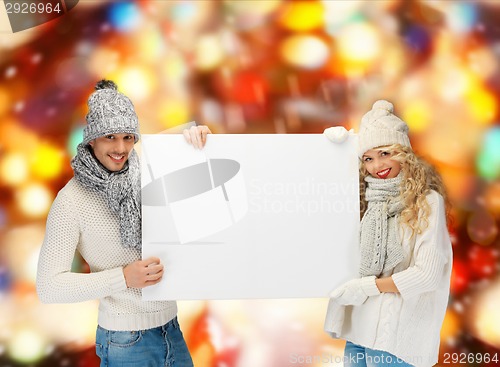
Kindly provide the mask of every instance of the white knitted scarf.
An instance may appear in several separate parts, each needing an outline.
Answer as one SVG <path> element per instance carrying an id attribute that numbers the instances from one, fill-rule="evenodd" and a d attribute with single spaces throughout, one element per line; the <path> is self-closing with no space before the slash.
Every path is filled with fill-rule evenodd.
<path id="1" fill-rule="evenodd" d="M 123 247 L 141 249 L 141 214 L 140 175 L 139 160 L 136 152 L 133 149 L 129 155 L 128 160 L 123 169 L 119 171 L 113 172 L 106 169 L 94 156 L 91 151 L 89 146 L 84 144 L 79 144 L 77 148 L 77 155 L 71 160 L 71 165 L 74 171 L 75 179 L 85 187 L 103 196 L 113 213 L 117 215 L 119 219 L 121 242 Z"/>
<path id="2" fill-rule="evenodd" d="M 373 275 L 378 276 L 392 269 L 403 260 L 403 253 L 401 241 L 398 234 L 398 221 L 399 215 L 405 206 L 402 201 L 397 199 L 400 193 L 401 175 L 391 179 L 380 179 L 369 176 L 365 177 L 365 181 L 368 185 L 365 194 L 365 199 L 369 204 L 361 222 L 360 245 L 361 256 L 359 272 L 361 277 Z"/>

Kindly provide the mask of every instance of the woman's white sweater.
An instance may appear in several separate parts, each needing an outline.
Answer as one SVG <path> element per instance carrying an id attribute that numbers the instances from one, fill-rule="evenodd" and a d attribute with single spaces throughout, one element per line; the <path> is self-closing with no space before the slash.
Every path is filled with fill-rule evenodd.
<path id="1" fill-rule="evenodd" d="M 404 260 L 395 268 L 393 274 L 383 274 L 382 277 L 391 276 L 400 293 L 383 293 L 378 296 L 370 297 L 361 306 L 341 306 L 330 300 L 324 329 L 336 338 L 341 338 L 372 349 L 387 351 L 417 367 L 428 367 L 437 363 L 440 343 L 440 331 L 447 307 L 448 302 L 452 261 L 452 249 L 446 222 L 444 199 L 436 192 L 432 191 L 427 197 L 431 210 L 428 227 L 421 233 L 412 237 L 408 228 L 401 228 L 400 234 L 403 239 Z"/>
<path id="2" fill-rule="evenodd" d="M 47 221 L 46 232 L 39 259 L 37 278 L 37 293 L 43 303 L 68 303 L 99 299 L 98 325 L 110 330 L 145 330 L 165 324 L 177 315 L 177 306 L 175 301 L 141 301 L 141 289 L 127 288 L 123 272 L 123 267 L 141 258 L 140 250 L 122 247 L 119 232 L 119 219 L 109 208 L 102 196 L 83 187 L 73 177 L 58 194 L 50 210 Z M 75 251 L 78 251 L 90 266 L 90 274 L 71 272 Z"/>

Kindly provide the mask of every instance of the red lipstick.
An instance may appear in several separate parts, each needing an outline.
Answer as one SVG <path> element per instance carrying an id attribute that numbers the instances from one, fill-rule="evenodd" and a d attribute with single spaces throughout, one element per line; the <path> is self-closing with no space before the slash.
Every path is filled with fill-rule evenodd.
<path id="1" fill-rule="evenodd" d="M 381 171 L 377 172 L 377 176 L 382 179 L 383 179 L 387 178 L 390 173 L 391 169 L 392 168 L 388 168 L 386 169 L 385 169 Z"/>

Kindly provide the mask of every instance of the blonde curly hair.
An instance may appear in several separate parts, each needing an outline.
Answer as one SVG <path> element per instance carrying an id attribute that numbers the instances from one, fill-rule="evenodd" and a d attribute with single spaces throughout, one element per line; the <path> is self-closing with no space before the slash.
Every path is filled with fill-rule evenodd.
<path id="1" fill-rule="evenodd" d="M 447 218 L 448 220 L 449 204 L 445 187 L 441 177 L 434 167 L 422 158 L 416 155 L 411 147 L 403 146 L 399 144 L 376 148 L 374 150 L 381 150 L 391 152 L 391 159 L 400 162 L 402 178 L 399 198 L 404 204 L 405 209 L 401 212 L 399 220 L 410 227 L 412 231 L 412 235 L 421 233 L 429 224 L 428 218 L 430 214 L 431 209 L 426 199 L 426 195 L 432 190 L 437 192 L 445 199 Z M 366 182 L 364 180 L 369 174 L 361 160 L 360 165 L 360 193 L 361 219 L 367 209 L 367 203 L 365 199 Z M 423 215 L 418 216 L 421 210 Z"/>

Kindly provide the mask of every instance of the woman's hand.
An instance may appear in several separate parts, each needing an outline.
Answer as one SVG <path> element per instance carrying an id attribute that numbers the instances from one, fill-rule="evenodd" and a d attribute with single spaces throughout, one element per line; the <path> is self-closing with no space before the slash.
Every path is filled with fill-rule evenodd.
<path id="1" fill-rule="evenodd" d="M 192 144 L 195 148 L 202 149 L 206 143 L 207 135 L 211 133 L 210 129 L 204 125 L 198 126 L 193 126 L 189 129 L 184 129 L 183 132 L 185 138 L 188 143 Z"/>
<path id="2" fill-rule="evenodd" d="M 347 282 L 338 287 L 330 293 L 330 297 L 334 299 L 339 305 L 360 305 L 364 303 L 368 297 L 379 295 L 381 293 L 376 284 L 376 276 L 368 276 L 365 277 L 354 279 Z"/>
<path id="3" fill-rule="evenodd" d="M 126 282 L 128 288 L 142 288 L 156 284 L 162 279 L 164 269 L 162 264 L 160 264 L 160 259 L 156 257 L 151 257 L 144 260 L 139 260 L 132 263 L 124 267 L 123 271 Z"/>
<path id="4" fill-rule="evenodd" d="M 323 134 L 331 141 L 335 143 L 343 143 L 349 136 L 350 135 L 354 134 L 354 133 L 353 129 L 352 129 L 348 131 L 342 126 L 336 126 L 325 129 Z"/>

